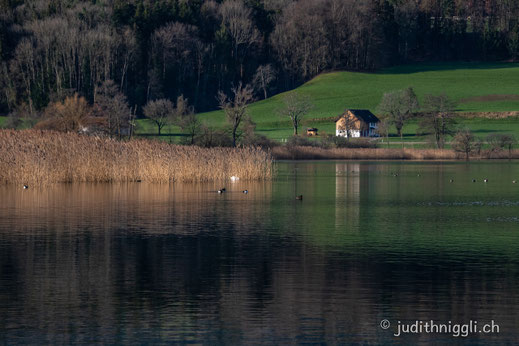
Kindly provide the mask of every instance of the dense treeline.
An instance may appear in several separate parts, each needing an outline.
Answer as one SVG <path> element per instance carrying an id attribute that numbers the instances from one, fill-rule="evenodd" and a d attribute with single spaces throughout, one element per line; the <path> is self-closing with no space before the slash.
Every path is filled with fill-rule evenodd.
<path id="1" fill-rule="evenodd" d="M 126 98 L 131 107 L 141 107 L 151 100 L 166 98 L 173 100 L 183 94 L 198 111 L 216 108 L 218 90 L 227 92 L 240 83 L 254 84 L 257 97 L 265 97 L 272 93 L 291 88 L 325 70 L 334 69 L 367 70 L 398 63 L 433 60 L 491 60 L 516 59 L 519 54 L 519 0 L 227 0 L 223 1 L 185 0 L 0 0 L 0 115 L 12 112 L 38 113 L 51 102 L 59 101 L 77 92 L 93 105 L 104 82 L 110 81 Z"/>

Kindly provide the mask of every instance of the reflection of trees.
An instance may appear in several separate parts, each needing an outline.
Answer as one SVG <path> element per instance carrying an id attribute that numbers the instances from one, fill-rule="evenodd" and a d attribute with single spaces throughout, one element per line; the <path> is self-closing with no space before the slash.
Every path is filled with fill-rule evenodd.
<path id="1" fill-rule="evenodd" d="M 259 340 L 284 342 L 381 343 L 387 335 L 380 336 L 376 325 L 381 318 L 458 320 L 495 319 L 504 328 L 517 326 L 517 264 L 511 260 L 504 266 L 494 264 L 504 258 L 478 257 L 483 252 L 467 249 L 461 256 L 457 253 L 464 240 L 437 247 L 434 234 L 425 236 L 420 232 L 398 232 L 390 227 L 402 215 L 406 217 L 406 230 L 413 230 L 421 216 L 415 202 L 425 198 L 403 188 L 391 209 L 387 207 L 389 194 L 400 185 L 388 174 L 394 167 L 362 165 L 347 169 L 361 175 L 353 185 L 350 204 L 356 202 L 358 210 L 345 211 L 357 216 L 359 232 L 336 232 L 337 198 L 336 165 L 320 166 L 308 164 L 300 166 L 298 187 L 305 196 L 303 202 L 293 200 L 293 180 L 227 185 L 228 193 L 222 195 L 212 192 L 223 185 L 148 185 L 144 184 L 98 185 L 61 185 L 47 190 L 0 188 L 0 280 L 0 342 L 10 343 L 23 330 L 23 341 L 45 340 L 54 343 L 128 343 L 146 337 L 158 341 L 195 341 L 213 344 L 218 343 L 249 344 Z M 399 170 L 402 186 L 420 187 L 424 180 L 411 180 L 417 169 Z M 247 196 L 238 192 L 246 188 L 251 192 Z M 475 240 L 483 233 L 474 229 Z M 511 251 L 505 259 L 514 258 Z"/>

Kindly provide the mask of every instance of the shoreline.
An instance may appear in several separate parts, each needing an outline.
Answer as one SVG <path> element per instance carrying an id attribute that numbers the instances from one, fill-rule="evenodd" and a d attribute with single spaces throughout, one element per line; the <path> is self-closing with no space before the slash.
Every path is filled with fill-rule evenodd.
<path id="1" fill-rule="evenodd" d="M 279 161 L 288 160 L 292 161 L 309 160 L 341 160 L 352 161 L 356 160 L 377 161 L 450 161 L 455 162 L 460 161 L 467 161 L 464 154 L 458 153 L 451 149 L 418 149 L 406 148 L 402 149 L 374 148 L 342 148 L 326 149 L 314 147 L 306 147 L 298 146 L 288 147 L 285 146 L 272 148 L 272 155 L 275 161 Z M 488 150 L 483 150 L 478 155 L 474 154 L 469 157 L 469 161 L 474 160 L 510 160 L 519 159 L 519 149 L 513 149 L 510 155 L 507 150 L 496 152 Z"/>

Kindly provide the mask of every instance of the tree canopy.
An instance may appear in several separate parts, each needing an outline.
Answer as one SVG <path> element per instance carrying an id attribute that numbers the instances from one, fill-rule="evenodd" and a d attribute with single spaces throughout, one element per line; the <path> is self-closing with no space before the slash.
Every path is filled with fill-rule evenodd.
<path id="1" fill-rule="evenodd" d="M 0 2 L 0 115 L 12 113 L 22 107 L 32 114 L 39 114 L 50 104 L 77 93 L 93 105 L 100 86 L 111 79 L 133 109 L 136 105 L 140 111 L 149 101 L 164 98 L 172 100 L 183 94 L 198 111 L 217 109 L 216 96 L 220 90 L 228 95 L 239 82 L 256 85 L 256 96 L 266 97 L 272 90 L 281 91 L 290 89 L 328 69 L 371 70 L 390 65 L 420 61 L 455 60 L 513 60 L 519 58 L 519 0 L 502 1 L 496 0 L 473 1 L 443 0 L 300 0 L 296 1 L 194 0 L 114 0 L 110 1 L 64 0 L 18 0 Z"/>

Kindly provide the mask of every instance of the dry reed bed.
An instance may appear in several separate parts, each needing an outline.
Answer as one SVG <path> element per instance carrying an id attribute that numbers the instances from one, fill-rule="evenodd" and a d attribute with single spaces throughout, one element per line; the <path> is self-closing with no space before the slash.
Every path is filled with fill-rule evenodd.
<path id="1" fill-rule="evenodd" d="M 378 148 L 374 149 L 364 148 L 358 148 L 326 149 L 314 147 L 303 147 L 299 146 L 289 147 L 286 146 L 273 148 L 272 154 L 276 160 L 319 160 L 323 159 L 352 160 L 450 160 L 465 159 L 464 155 L 455 152 L 449 149 L 396 149 Z M 495 153 L 486 151 L 479 155 L 470 157 L 477 159 L 509 159 L 508 151 L 504 151 Z M 511 154 L 511 158 L 519 159 L 519 150 L 513 150 Z"/>
<path id="2" fill-rule="evenodd" d="M 7 130 L 0 130 L 0 183 L 8 183 L 39 184 L 59 182 L 120 182 L 135 181 L 160 182 L 197 182 L 228 179 L 234 175 L 243 180 L 263 180 L 272 178 L 272 158 L 270 154 L 258 148 L 233 149 L 229 148 L 204 148 L 173 145 L 163 142 L 144 140 L 135 140 L 124 142 L 69 133 L 68 134 L 48 131 L 26 130 L 21 131 Z"/>

